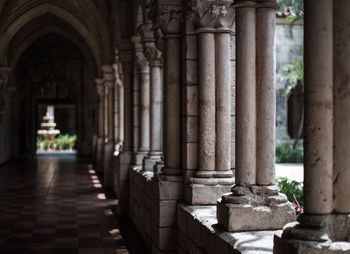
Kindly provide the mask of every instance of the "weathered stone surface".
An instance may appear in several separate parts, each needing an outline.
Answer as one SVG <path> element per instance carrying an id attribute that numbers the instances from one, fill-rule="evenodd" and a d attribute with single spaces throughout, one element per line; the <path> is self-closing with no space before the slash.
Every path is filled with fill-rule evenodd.
<path id="1" fill-rule="evenodd" d="M 331 241 L 325 242 L 310 241 L 294 240 L 289 240 L 281 237 L 282 232 L 277 232 L 274 237 L 274 245 L 273 254 L 301 254 L 299 253 L 307 254 L 350 254 L 350 242 L 329 242 Z"/>
<path id="2" fill-rule="evenodd" d="M 255 197 L 249 196 L 248 195 L 236 196 L 231 195 L 230 197 L 234 199 L 233 202 L 226 202 L 229 200 L 225 200 L 225 196 L 230 196 L 225 194 L 222 199 L 218 200 L 217 216 L 219 224 L 223 226 L 227 231 L 231 232 L 255 230 L 269 230 L 282 229 L 284 225 L 295 220 L 295 213 L 291 203 L 286 201 L 285 197 L 281 196 L 274 196 L 277 200 L 271 201 L 271 197 L 265 197 L 256 195 Z"/>
<path id="3" fill-rule="evenodd" d="M 209 204 L 216 204 L 218 198 L 224 193 L 226 193 L 230 191 L 231 187 L 231 185 L 217 185 L 211 186 L 200 184 L 190 184 L 192 185 L 187 185 L 185 188 L 185 200 L 190 204 L 197 205 L 195 204 L 200 204 L 204 205 Z"/>

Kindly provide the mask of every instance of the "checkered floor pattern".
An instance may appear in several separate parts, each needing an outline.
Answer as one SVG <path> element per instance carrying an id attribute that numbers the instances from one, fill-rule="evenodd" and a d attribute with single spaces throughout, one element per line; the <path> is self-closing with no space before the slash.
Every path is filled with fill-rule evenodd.
<path id="1" fill-rule="evenodd" d="M 104 191 L 94 170 L 88 163 L 77 159 L 73 156 L 40 156 L 33 160 L 6 164 L 0 168 L 0 254 L 79 254 L 108 254 L 147 253 L 141 243 L 130 223 L 126 221 L 118 221 L 116 216 L 117 200 L 110 194 Z"/>

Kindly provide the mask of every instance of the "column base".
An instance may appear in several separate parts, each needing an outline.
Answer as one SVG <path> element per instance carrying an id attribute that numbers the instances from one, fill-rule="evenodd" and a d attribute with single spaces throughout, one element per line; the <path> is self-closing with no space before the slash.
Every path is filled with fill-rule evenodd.
<path id="1" fill-rule="evenodd" d="M 218 223 L 230 232 L 260 230 L 271 230 L 282 229 L 284 225 L 295 220 L 296 219 L 294 210 L 291 203 L 289 202 L 284 194 L 278 192 L 278 186 L 253 186 L 249 187 L 237 186 L 232 187 L 232 193 L 228 193 L 222 196 L 222 198 L 217 201 L 217 215 Z"/>
<path id="2" fill-rule="evenodd" d="M 139 165 L 142 166 L 143 164 L 143 159 L 147 156 L 148 152 L 144 151 L 138 151 L 138 152 L 134 154 L 134 161 L 135 165 Z"/>
<path id="3" fill-rule="evenodd" d="M 158 160 L 160 161 L 157 161 L 153 168 L 154 174 L 157 175 L 163 173 L 164 165 L 164 161 L 162 160 Z"/>
<path id="4" fill-rule="evenodd" d="M 149 156 L 144 157 L 143 162 L 143 170 L 148 171 L 153 171 L 153 167 L 156 165 L 157 161 L 160 161 L 162 157 L 162 153 L 160 152 L 151 152 L 147 155 Z"/>
<path id="5" fill-rule="evenodd" d="M 289 239 L 284 237 L 280 231 L 279 233 L 275 234 L 274 238 L 274 242 L 273 253 L 276 254 L 301 254 L 299 253 L 308 254 L 350 254 L 350 242 L 339 242 L 325 241 L 327 242 L 312 241 L 293 239 Z"/>

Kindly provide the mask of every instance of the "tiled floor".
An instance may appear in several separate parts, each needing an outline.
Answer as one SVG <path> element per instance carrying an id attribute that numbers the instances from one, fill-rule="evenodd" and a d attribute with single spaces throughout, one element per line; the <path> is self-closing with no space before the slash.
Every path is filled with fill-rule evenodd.
<path id="1" fill-rule="evenodd" d="M 117 200 L 113 199 L 111 194 L 104 192 L 93 168 L 86 162 L 77 159 L 73 156 L 40 156 L 35 160 L 9 163 L 0 168 L 0 254 L 12 254 L 16 253 L 27 254 L 86 254 L 147 253 L 129 222 L 117 220 L 115 213 L 117 206 Z"/>

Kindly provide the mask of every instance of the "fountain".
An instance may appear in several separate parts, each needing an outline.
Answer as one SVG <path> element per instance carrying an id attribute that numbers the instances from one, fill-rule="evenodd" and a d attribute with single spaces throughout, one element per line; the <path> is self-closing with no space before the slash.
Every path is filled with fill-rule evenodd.
<path id="1" fill-rule="evenodd" d="M 53 144 L 56 137 L 57 136 L 60 134 L 60 130 L 56 129 L 56 123 L 54 122 L 54 118 L 48 113 L 43 117 L 43 121 L 41 124 L 41 129 L 37 132 L 40 137 L 41 137 L 48 142 L 48 150 L 51 150 Z"/>

